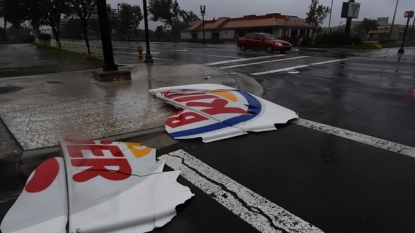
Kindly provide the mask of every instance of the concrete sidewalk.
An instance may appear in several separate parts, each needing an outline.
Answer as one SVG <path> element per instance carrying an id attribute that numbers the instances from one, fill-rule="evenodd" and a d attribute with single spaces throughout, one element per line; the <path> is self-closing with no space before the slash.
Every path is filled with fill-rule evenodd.
<path id="1" fill-rule="evenodd" d="M 121 140 L 131 138 L 144 132 L 164 131 L 164 122 L 176 110 L 147 93 L 149 89 L 167 86 L 203 83 L 213 83 L 222 84 L 241 89 L 256 95 L 262 96 L 262 88 L 255 80 L 244 75 L 232 73 L 201 65 L 176 65 L 138 64 L 140 65 L 121 68 L 131 70 L 131 81 L 99 82 L 92 78 L 92 71 L 86 71 L 22 77 L 4 78 L 0 79 L 0 117 L 23 151 L 22 155 L 19 159 L 21 163 L 34 163 L 31 168 L 39 162 L 36 156 L 60 150 L 58 144 L 59 138 L 102 139 L 114 139 Z M 204 79 L 210 75 L 214 76 L 209 79 Z M 2 137 L 0 141 L 8 139 Z"/>

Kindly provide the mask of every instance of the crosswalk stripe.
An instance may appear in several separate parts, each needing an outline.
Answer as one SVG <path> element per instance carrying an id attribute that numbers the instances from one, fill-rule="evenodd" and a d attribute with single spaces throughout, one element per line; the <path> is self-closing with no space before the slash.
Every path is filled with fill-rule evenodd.
<path id="1" fill-rule="evenodd" d="M 166 161 L 166 165 L 175 170 L 181 170 L 181 175 L 226 208 L 261 232 L 270 232 L 307 233 L 311 232 L 316 233 L 324 232 L 323 231 L 298 217 L 286 210 L 240 184 L 223 174 L 182 150 L 173 152 L 160 156 L 159 159 Z"/>
<path id="2" fill-rule="evenodd" d="M 243 58 L 232 60 L 227 60 L 216 62 L 204 64 L 207 65 L 211 66 L 216 65 L 228 63 L 239 62 L 258 59 L 263 59 L 273 57 L 285 56 L 283 55 L 272 55 L 270 56 L 264 56 L 249 58 Z"/>
<path id="3" fill-rule="evenodd" d="M 338 59 L 327 61 L 315 63 L 313 63 L 305 65 L 296 66 L 284 68 L 272 70 L 260 72 L 251 73 L 252 76 L 257 76 L 267 74 L 282 72 L 291 70 L 295 69 L 304 68 L 304 67 L 320 65 L 336 62 L 344 61 L 352 59 L 358 59 L 356 58 L 346 58 L 344 59 Z"/>
<path id="4" fill-rule="evenodd" d="M 300 57 L 295 57 L 280 59 L 264 61 L 251 63 L 242 64 L 230 66 L 223 67 L 219 67 L 222 69 L 226 69 L 238 67 L 245 66 L 261 64 L 265 63 L 276 62 L 290 60 L 299 59 L 308 57 L 310 56 L 298 56 Z"/>

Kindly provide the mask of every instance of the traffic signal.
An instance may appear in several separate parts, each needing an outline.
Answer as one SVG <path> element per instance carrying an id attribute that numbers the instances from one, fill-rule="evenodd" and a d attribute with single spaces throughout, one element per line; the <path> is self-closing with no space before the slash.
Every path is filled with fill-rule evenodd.
<path id="1" fill-rule="evenodd" d="M 405 18 L 412 18 L 414 15 L 414 11 L 406 11 L 404 15 Z"/>

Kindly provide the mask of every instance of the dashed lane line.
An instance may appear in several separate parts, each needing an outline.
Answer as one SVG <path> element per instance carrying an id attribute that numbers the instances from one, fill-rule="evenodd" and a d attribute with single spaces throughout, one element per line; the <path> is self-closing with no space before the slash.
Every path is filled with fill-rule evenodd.
<path id="1" fill-rule="evenodd" d="M 323 132 L 341 137 L 355 141 L 365 144 L 383 149 L 394 152 L 414 158 L 415 158 L 415 148 L 401 144 L 370 136 L 348 130 L 335 127 L 303 119 L 300 118 L 291 122 L 291 123 L 322 132 Z"/>
<path id="2" fill-rule="evenodd" d="M 268 200 L 245 187 L 182 150 L 179 150 L 174 152 L 160 156 L 159 158 L 166 161 L 166 165 L 175 170 L 181 170 L 182 176 L 240 218 L 261 232 L 311 233 L 319 233 L 323 231 Z"/>
<path id="3" fill-rule="evenodd" d="M 232 60 L 226 60 L 217 62 L 209 63 L 208 63 L 204 65 L 208 65 L 210 66 L 223 64 L 230 63 L 246 61 L 259 59 L 263 59 L 273 57 L 285 56 L 283 55 L 272 55 L 270 56 L 263 56 L 248 58 L 243 58 Z"/>
<path id="4" fill-rule="evenodd" d="M 278 69 L 266 71 L 261 72 L 251 73 L 252 76 L 256 76 L 268 74 L 282 72 L 296 69 L 303 68 L 311 66 L 321 65 L 331 63 L 344 61 L 353 59 L 357 59 L 355 58 L 346 58 L 344 59 L 338 59 L 321 62 L 308 64 L 304 65 L 289 67 Z"/>
<path id="5" fill-rule="evenodd" d="M 300 56 L 298 57 L 293 57 L 281 59 L 271 60 L 258 62 L 242 64 L 229 66 L 224 67 L 220 67 L 220 69 L 226 69 L 238 67 L 245 66 L 261 64 L 266 63 L 277 62 L 291 60 L 305 58 L 310 56 Z"/>
<path id="6" fill-rule="evenodd" d="M 395 54 L 386 54 L 384 55 L 380 55 L 365 57 L 355 57 L 340 59 L 331 60 L 327 61 L 320 62 L 307 64 L 306 65 L 296 66 L 278 69 L 260 72 L 251 73 L 250 75 L 255 76 L 263 75 L 268 74 L 281 72 L 288 71 L 301 68 L 312 66 L 322 65 L 331 63 L 338 62 L 355 59 L 368 58 L 372 58 L 383 57 L 392 56 Z"/>

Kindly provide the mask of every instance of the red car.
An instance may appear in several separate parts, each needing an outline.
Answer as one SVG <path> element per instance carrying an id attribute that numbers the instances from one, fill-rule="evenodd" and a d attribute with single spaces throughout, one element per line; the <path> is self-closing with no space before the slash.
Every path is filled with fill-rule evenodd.
<path id="1" fill-rule="evenodd" d="M 291 45 L 288 41 L 280 40 L 273 35 L 272 34 L 264 33 L 249 33 L 244 36 L 239 38 L 237 42 L 238 47 L 243 51 L 247 49 L 261 50 L 265 48 L 266 52 L 270 53 L 274 51 L 280 51 L 280 53 L 285 53 L 285 51 L 290 51 L 291 49 Z"/>

